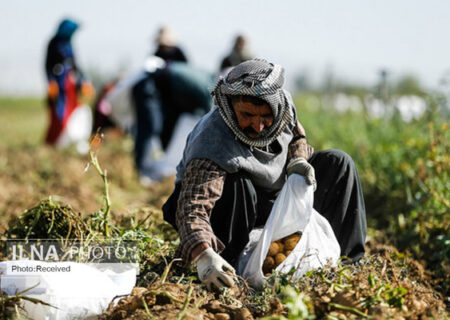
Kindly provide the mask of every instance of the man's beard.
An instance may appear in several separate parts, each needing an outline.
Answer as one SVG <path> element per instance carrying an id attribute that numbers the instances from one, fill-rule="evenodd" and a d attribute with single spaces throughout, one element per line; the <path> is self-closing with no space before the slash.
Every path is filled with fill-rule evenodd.
<path id="1" fill-rule="evenodd" d="M 265 137 L 268 135 L 270 128 L 268 127 L 266 127 L 260 132 L 259 133 L 254 130 L 251 126 L 244 128 L 242 131 L 245 135 L 253 139 Z M 250 135 L 251 133 L 251 137 Z"/>

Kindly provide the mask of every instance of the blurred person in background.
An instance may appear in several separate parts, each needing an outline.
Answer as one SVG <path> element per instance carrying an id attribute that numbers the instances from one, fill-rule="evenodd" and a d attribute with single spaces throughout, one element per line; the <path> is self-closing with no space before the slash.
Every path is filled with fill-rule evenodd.
<path id="1" fill-rule="evenodd" d="M 103 86 L 98 95 L 94 104 L 94 119 L 92 132 L 94 135 L 97 131 L 101 131 L 103 133 L 109 129 L 116 128 L 116 125 L 110 117 L 111 112 L 109 104 L 105 100 L 106 95 L 112 90 L 120 79 L 114 79 Z"/>
<path id="2" fill-rule="evenodd" d="M 47 100 L 50 117 L 50 121 L 45 140 L 46 144 L 57 145 L 67 145 L 70 141 L 70 137 L 63 137 L 68 123 L 75 110 L 81 106 L 79 96 L 80 94 L 87 97 L 93 97 L 94 93 L 94 89 L 91 83 L 86 79 L 76 63 L 75 57 L 71 41 L 72 37 L 79 27 L 78 23 L 69 19 L 64 19 L 60 23 L 55 34 L 50 41 L 48 46 L 45 67 L 48 83 L 48 95 Z M 82 134 L 77 136 L 84 136 Z"/>
<path id="3" fill-rule="evenodd" d="M 187 62 L 186 56 L 182 50 L 177 45 L 176 37 L 172 29 L 167 26 L 164 26 L 159 29 L 158 34 L 156 39 L 157 47 L 156 51 L 154 55 L 163 59 L 166 61 L 174 61 Z"/>
<path id="4" fill-rule="evenodd" d="M 222 73 L 226 70 L 243 62 L 252 59 L 252 56 L 249 51 L 249 47 L 247 39 L 241 34 L 236 36 L 233 47 L 231 51 L 222 61 L 220 67 L 220 73 Z"/>
<path id="5" fill-rule="evenodd" d="M 146 69 L 146 76 L 133 87 L 133 98 L 137 119 L 137 128 L 135 144 L 135 161 L 141 177 L 141 182 L 145 185 L 154 180 L 161 180 L 164 176 L 153 160 L 155 157 L 154 153 L 157 149 L 157 144 L 161 143 L 162 150 L 166 151 L 171 141 L 175 129 L 182 114 L 194 114 L 200 117 L 208 112 L 212 106 L 210 92 L 214 84 L 214 76 L 210 73 L 186 63 L 173 61 L 169 63 L 157 62 L 157 57 L 150 57 Z M 181 159 L 176 159 L 171 173 L 175 175 L 175 165 Z M 187 131 L 180 142 L 185 143 Z M 179 158 L 181 158 L 182 145 L 181 147 Z"/>
<path id="6" fill-rule="evenodd" d="M 175 168 L 181 157 L 181 153 L 188 133 L 193 127 L 198 119 L 212 108 L 212 101 L 210 93 L 214 85 L 214 74 L 193 66 L 185 62 L 175 61 L 168 63 L 159 57 L 151 56 L 146 59 L 143 70 L 138 74 L 131 75 L 119 82 L 116 86 L 106 97 L 111 107 L 111 116 L 120 126 L 133 135 L 135 140 L 134 151 L 135 163 L 142 185 L 147 186 L 168 176 L 176 174 Z"/>

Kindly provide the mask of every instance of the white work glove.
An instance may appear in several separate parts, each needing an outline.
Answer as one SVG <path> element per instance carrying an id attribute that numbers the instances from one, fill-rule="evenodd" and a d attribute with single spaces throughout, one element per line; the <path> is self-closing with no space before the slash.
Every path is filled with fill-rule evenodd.
<path id="1" fill-rule="evenodd" d="M 302 158 L 299 158 L 289 163 L 287 167 L 287 172 L 288 176 L 289 176 L 294 173 L 304 176 L 307 183 L 308 184 L 313 186 L 315 192 L 317 185 L 315 177 L 315 171 L 311 164 L 308 163 L 306 159 Z"/>
<path id="2" fill-rule="evenodd" d="M 211 248 L 208 248 L 199 254 L 193 261 L 196 262 L 199 279 L 203 282 L 202 283 L 207 285 L 208 290 L 211 290 L 211 285 L 214 284 L 218 288 L 225 287 L 232 287 L 234 284 L 233 276 L 232 276 L 224 271 L 231 271 L 234 276 L 235 272 L 233 267 Z"/>

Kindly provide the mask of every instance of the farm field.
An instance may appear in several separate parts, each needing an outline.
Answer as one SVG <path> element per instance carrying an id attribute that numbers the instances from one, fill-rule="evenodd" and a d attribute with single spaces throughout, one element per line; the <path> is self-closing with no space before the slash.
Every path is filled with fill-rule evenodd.
<path id="1" fill-rule="evenodd" d="M 300 119 L 307 132 L 309 142 L 317 150 L 332 148 L 344 150 L 352 156 L 357 164 L 365 193 L 369 233 L 366 257 L 357 265 L 341 265 L 309 273 L 297 282 L 291 282 L 289 276 L 273 277 L 264 290 L 255 292 L 241 280 L 237 288 L 211 293 L 201 286 L 194 271 L 171 263 L 177 243 L 176 231 L 163 221 L 161 207 L 172 191 L 173 178 L 145 189 L 140 185 L 134 169 L 132 156 L 133 142 L 129 137 L 113 138 L 106 137 L 96 151 L 100 165 L 107 173 L 112 216 L 105 222 L 109 228 L 108 236 L 137 240 L 141 245 L 140 276 L 131 297 L 123 298 L 115 308 L 110 307 L 100 319 L 312 319 L 316 318 L 333 319 L 448 319 L 449 315 L 450 199 L 448 121 L 429 98 L 429 110 L 419 119 L 407 123 L 395 115 L 388 118 L 371 118 L 364 112 L 339 112 L 319 103 L 323 97 L 317 93 L 307 93 L 296 98 Z M 73 219 L 72 223 L 83 225 L 79 232 L 96 236 L 104 235 L 104 226 L 98 223 L 104 209 L 104 184 L 93 166 L 88 167 L 90 155 L 80 155 L 73 149 L 59 150 L 42 145 L 47 119 L 43 100 L 38 98 L 16 98 L 0 97 L 0 230 L 3 239 L 34 227 L 25 213 L 26 209 L 41 210 L 42 226 L 56 221 L 44 220 L 51 211 L 54 219 Z M 4 316 L 12 318 L 26 317 L 15 306 L 19 298 L 2 298 L 1 309 Z M 64 237 L 68 231 L 62 227 L 58 235 Z"/>

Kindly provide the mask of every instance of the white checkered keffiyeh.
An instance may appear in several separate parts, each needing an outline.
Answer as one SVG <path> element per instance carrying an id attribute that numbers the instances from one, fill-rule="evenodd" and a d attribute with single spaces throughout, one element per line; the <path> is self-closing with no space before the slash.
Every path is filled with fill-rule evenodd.
<path id="1" fill-rule="evenodd" d="M 292 120 L 289 103 L 282 87 L 284 83 L 284 69 L 279 65 L 270 63 L 261 59 L 254 59 L 241 63 L 232 69 L 225 78 L 219 79 L 213 92 L 214 103 L 219 107 L 220 113 L 224 121 L 233 132 L 239 140 L 252 147 L 263 147 L 272 143 Z M 227 96 L 244 95 L 257 97 L 267 102 L 271 109 L 274 116 L 274 123 L 262 137 L 254 138 L 248 137 L 239 127 L 236 117 L 227 97 Z"/>

